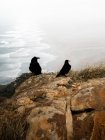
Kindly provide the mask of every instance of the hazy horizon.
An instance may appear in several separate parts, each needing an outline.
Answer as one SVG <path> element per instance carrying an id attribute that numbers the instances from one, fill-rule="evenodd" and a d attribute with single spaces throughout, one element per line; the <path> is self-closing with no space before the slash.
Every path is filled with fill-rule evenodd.
<path id="1" fill-rule="evenodd" d="M 59 0 L 4 0 L 0 2 L 0 84 L 4 84 L 9 82 L 22 73 L 30 71 L 28 69 L 30 61 L 33 56 L 38 56 L 41 58 L 39 61 L 41 65 L 44 72 L 55 72 L 59 70 L 63 64 L 65 59 L 69 59 L 73 69 L 80 69 L 86 66 L 86 65 L 90 65 L 104 63 L 105 59 L 105 7 L 104 9 L 105 1 L 103 0 Z"/>

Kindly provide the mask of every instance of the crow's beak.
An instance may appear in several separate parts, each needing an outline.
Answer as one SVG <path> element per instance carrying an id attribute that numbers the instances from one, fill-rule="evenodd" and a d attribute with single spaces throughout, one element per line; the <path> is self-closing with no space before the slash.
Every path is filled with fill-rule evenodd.
<path id="1" fill-rule="evenodd" d="M 35 58 L 39 59 L 41 58 L 37 57 Z"/>

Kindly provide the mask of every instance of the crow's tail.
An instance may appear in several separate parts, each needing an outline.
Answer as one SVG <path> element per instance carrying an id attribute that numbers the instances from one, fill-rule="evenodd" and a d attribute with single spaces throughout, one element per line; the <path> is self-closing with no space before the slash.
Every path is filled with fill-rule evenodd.
<path id="1" fill-rule="evenodd" d="M 60 76 L 59 72 L 56 76 L 56 77 L 60 77 Z"/>

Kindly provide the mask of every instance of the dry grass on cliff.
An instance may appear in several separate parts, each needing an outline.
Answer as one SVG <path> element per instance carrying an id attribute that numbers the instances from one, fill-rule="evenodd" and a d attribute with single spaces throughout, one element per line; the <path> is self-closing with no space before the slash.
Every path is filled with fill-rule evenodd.
<path id="1" fill-rule="evenodd" d="M 77 80 L 82 81 L 87 81 L 89 79 L 97 78 L 101 78 L 105 77 L 105 65 L 100 65 L 98 66 L 88 67 L 82 70 L 78 71 L 72 71 L 70 72 L 70 76 L 73 80 L 74 81 L 79 81 Z"/>
<path id="2" fill-rule="evenodd" d="M 24 116 L 21 116 L 15 112 L 11 111 L 4 110 L 6 111 L 2 112 L 4 111 L 0 111 L 0 140 L 25 140 L 26 131 L 27 127 L 26 118 L 25 120 Z"/>

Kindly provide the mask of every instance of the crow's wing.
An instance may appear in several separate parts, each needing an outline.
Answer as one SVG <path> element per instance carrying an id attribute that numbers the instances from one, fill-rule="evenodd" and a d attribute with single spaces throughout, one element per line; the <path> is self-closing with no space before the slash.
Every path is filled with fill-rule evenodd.
<path id="1" fill-rule="evenodd" d="M 60 71 L 57 75 L 57 77 L 61 75 L 65 75 L 66 74 L 70 71 L 71 67 L 72 66 L 68 64 L 64 64 L 61 70 Z"/>
<path id="2" fill-rule="evenodd" d="M 57 75 L 57 76 L 64 75 L 65 75 L 65 73 L 66 65 L 64 64 L 60 71 Z"/>

